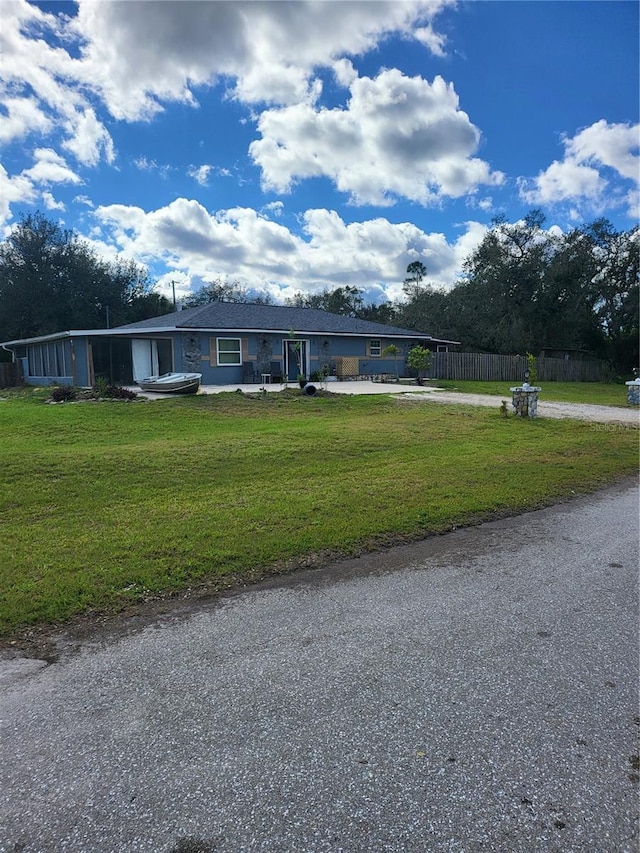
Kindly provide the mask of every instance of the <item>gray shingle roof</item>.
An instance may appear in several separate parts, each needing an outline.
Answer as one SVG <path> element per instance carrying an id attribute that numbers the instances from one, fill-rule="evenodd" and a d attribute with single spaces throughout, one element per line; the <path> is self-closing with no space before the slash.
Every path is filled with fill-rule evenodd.
<path id="1" fill-rule="evenodd" d="M 206 305 L 173 313 L 118 327 L 118 330 L 143 330 L 148 328 L 185 329 L 215 329 L 253 331 L 269 330 L 288 333 L 291 329 L 296 332 L 389 336 L 436 339 L 424 332 L 399 328 L 392 326 L 330 313 L 319 309 L 240 303 L 215 302 Z"/>

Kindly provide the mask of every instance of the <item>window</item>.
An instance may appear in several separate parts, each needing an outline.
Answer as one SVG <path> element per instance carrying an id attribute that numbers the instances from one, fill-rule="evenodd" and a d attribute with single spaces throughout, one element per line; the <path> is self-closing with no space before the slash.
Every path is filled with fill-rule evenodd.
<path id="1" fill-rule="evenodd" d="M 381 339 L 371 339 L 369 347 L 369 355 L 372 357 L 380 357 L 381 353 Z"/>
<path id="2" fill-rule="evenodd" d="M 219 366 L 232 365 L 239 365 L 242 363 L 241 352 L 241 340 L 234 338 L 217 338 L 217 363 Z"/>
<path id="3" fill-rule="evenodd" d="M 28 366 L 30 376 L 61 377 L 67 375 L 67 362 L 64 341 L 53 342 L 33 345 L 28 346 L 29 365 Z"/>

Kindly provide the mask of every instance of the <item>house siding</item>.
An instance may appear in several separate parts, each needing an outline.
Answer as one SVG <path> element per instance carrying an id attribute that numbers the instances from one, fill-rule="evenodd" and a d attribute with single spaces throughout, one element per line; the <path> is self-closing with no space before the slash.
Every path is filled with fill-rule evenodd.
<path id="1" fill-rule="evenodd" d="M 271 334 L 253 334 L 242 338 L 242 364 L 235 366 L 218 366 L 217 361 L 217 337 L 235 337 L 232 333 L 213 335 L 207 333 L 202 335 L 200 350 L 202 354 L 200 366 L 192 368 L 203 374 L 202 383 L 214 385 L 242 383 L 247 365 L 251 366 L 257 374 L 270 371 L 274 363 L 284 370 L 285 348 L 290 336 Z M 396 365 L 402 370 L 407 351 L 416 344 L 415 340 L 393 340 L 399 350 L 397 358 L 370 355 L 370 338 L 301 333 L 294 338 L 308 342 L 308 373 L 313 373 L 328 365 L 330 372 L 334 372 L 342 359 L 358 359 L 358 375 L 372 375 L 386 373 L 395 374 Z M 390 343 L 391 339 L 377 338 L 381 343 L 381 351 Z M 183 369 L 176 365 L 175 370 Z"/>
<path id="2" fill-rule="evenodd" d="M 32 339 L 7 342 L 24 367 L 25 380 L 33 384 L 70 384 L 88 387 L 99 377 L 118 384 L 133 384 L 132 340 L 156 341 L 151 353 L 157 352 L 159 372 L 200 372 L 205 385 L 241 384 L 245 381 L 260 380 L 260 374 L 288 375 L 289 380 L 296 380 L 299 369 L 308 375 L 324 369 L 341 376 L 393 374 L 403 371 L 407 351 L 421 341 L 434 350 L 434 344 L 448 344 L 453 342 L 437 341 L 425 333 L 392 327 L 316 310 L 246 304 L 218 303 L 146 320 L 109 330 L 71 331 Z M 218 364 L 219 338 L 234 338 L 240 341 L 239 364 Z M 384 349 L 392 342 L 398 349 L 397 357 L 384 357 Z M 54 358 L 42 359 L 42 347 L 51 349 Z M 293 350 L 293 341 L 300 341 L 300 348 Z M 298 357 L 304 357 L 302 368 L 298 365 Z"/>
<path id="3" fill-rule="evenodd" d="M 195 330 L 187 333 L 181 331 L 164 334 L 138 335 L 134 337 L 170 341 L 171 347 L 172 371 L 202 372 L 202 385 L 243 384 L 249 367 L 255 377 L 263 372 L 283 371 L 285 366 L 285 351 L 290 335 L 270 333 L 199 332 Z M 402 373 L 407 352 L 417 340 L 302 333 L 295 335 L 295 340 L 306 341 L 307 357 L 306 371 L 309 375 L 326 368 L 330 374 L 345 375 L 366 375 L 395 374 L 397 369 Z M 65 347 L 65 363 L 72 367 L 65 373 L 34 373 L 35 365 L 43 362 L 36 354 L 44 347 L 52 348 L 54 344 L 35 344 L 27 346 L 27 356 L 23 361 L 26 382 L 34 385 L 63 384 L 90 387 L 98 374 L 118 384 L 132 384 L 131 371 L 123 375 L 122 371 L 107 375 L 109 371 L 97 361 L 94 367 L 91 342 L 85 335 L 57 342 Z M 219 338 L 240 338 L 241 363 L 237 365 L 218 365 L 217 360 L 217 342 Z M 371 355 L 370 340 L 379 340 L 381 353 L 390 342 L 399 348 L 397 358 Z M 107 335 L 93 340 L 96 347 L 109 339 Z M 113 338 L 121 348 L 124 343 L 123 338 Z M 297 369 L 289 371 L 289 378 L 294 378 Z"/>

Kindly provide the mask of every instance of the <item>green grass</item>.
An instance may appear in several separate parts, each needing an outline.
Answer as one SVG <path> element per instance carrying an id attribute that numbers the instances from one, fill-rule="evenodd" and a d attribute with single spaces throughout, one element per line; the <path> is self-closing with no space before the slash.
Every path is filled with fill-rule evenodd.
<path id="1" fill-rule="evenodd" d="M 624 384 L 602 383 L 555 382 L 540 381 L 536 383 L 542 389 L 539 397 L 540 401 L 565 402 L 627 407 L 627 389 Z M 466 380 L 434 380 L 428 383 L 448 390 L 466 393 L 494 395 L 510 400 L 510 387 L 521 383 L 513 382 L 475 381 Z"/>
<path id="2" fill-rule="evenodd" d="M 502 418 L 498 410 L 444 405 L 430 406 L 388 397 L 304 396 L 296 391 L 257 396 L 226 394 L 135 403 L 115 402 L 44 405 L 42 392 L 28 392 L 0 401 L 0 632 L 6 634 L 28 624 L 58 621 L 89 610 L 111 611 L 149 596 L 204 583 L 219 587 L 329 555 L 349 554 L 442 531 L 480 519 L 541 506 L 575 493 L 594 489 L 637 469 L 637 430 L 620 428 L 604 431 L 578 421 Z"/>

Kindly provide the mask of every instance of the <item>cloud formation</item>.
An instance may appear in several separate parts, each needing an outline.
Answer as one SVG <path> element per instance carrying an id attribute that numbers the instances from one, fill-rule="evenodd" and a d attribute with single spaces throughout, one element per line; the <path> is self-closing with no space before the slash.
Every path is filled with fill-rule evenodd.
<path id="1" fill-rule="evenodd" d="M 318 69 L 334 69 L 338 78 L 352 83 L 351 115 L 333 116 L 343 135 L 351 132 L 349 126 L 366 114 L 367 87 L 381 90 L 389 79 L 358 81 L 346 54 L 355 56 L 371 50 L 392 33 L 421 43 L 436 55 L 443 55 L 445 39 L 434 30 L 434 19 L 454 0 L 378 0 L 374 2 L 341 2 L 337 16 L 335 3 L 306 0 L 294 2 L 180 2 L 176 0 L 122 3 L 111 0 L 79 0 L 77 15 L 51 14 L 23 0 L 8 0 L 3 5 L 3 26 L 0 38 L 0 108 L 5 114 L 0 131 L 0 145 L 23 140 L 26 146 L 69 154 L 81 168 L 116 163 L 118 153 L 105 121 L 104 107 L 115 121 L 150 121 L 172 101 L 198 108 L 198 91 L 223 80 L 231 97 L 260 109 L 266 105 L 312 111 L 307 120 L 321 129 L 323 116 L 312 109 L 322 90 Z M 475 181 L 485 180 L 489 169 L 478 160 L 447 164 L 442 161 L 425 175 L 418 199 L 429 199 L 431 182 L 456 195 Z M 376 187 L 366 169 L 351 182 L 331 163 L 338 151 L 330 144 L 320 167 L 354 198 L 385 198 L 405 192 L 403 182 Z M 256 148 L 256 162 L 264 161 L 264 184 L 286 183 L 286 166 L 266 150 L 284 115 L 269 111 L 263 118 L 262 148 Z M 451 119 L 464 151 L 476 144 L 476 131 L 461 112 Z M 288 144 L 297 150 L 289 181 L 310 173 L 309 158 L 290 134 Z M 369 159 L 373 168 L 393 140 L 383 140 L 380 128 L 372 127 L 377 135 Z M 212 166 L 193 167 L 189 174 L 205 187 Z M 27 178 L 32 182 L 46 173 L 36 154 Z M 404 147 L 407 158 L 421 128 L 408 132 Z M 435 121 L 443 132 L 443 121 Z"/>
<path id="2" fill-rule="evenodd" d="M 114 119 L 127 121 L 150 120 L 170 101 L 197 106 L 197 89 L 226 79 L 234 96 L 245 103 L 287 104 L 312 101 L 321 91 L 314 75 L 317 68 L 329 67 L 344 54 L 356 55 L 375 47 L 381 39 L 393 32 L 417 39 L 439 54 L 445 41 L 433 31 L 433 19 L 453 0 L 381 0 L 377 2 L 341 2 L 339 16 L 333 3 L 303 0 L 293 3 L 271 2 L 181 2 L 177 0 L 121 3 L 110 0 L 80 0 L 76 17 L 49 14 L 23 0 L 5 0 L 0 57 L 1 101 L 9 117 L 1 133 L 15 140 L 37 131 L 44 133 L 52 129 L 52 117 L 63 121 L 68 135 L 67 146 L 83 162 L 93 166 L 100 152 L 110 162 L 113 153 L 107 128 L 97 120 L 87 93 L 99 98 Z"/>
<path id="3" fill-rule="evenodd" d="M 501 184 L 505 176 L 491 170 L 487 163 L 473 156 L 479 145 L 480 133 L 460 107 L 454 87 L 437 75 L 432 84 L 419 77 L 408 78 L 396 69 L 382 71 L 375 79 L 365 77 L 353 79 L 350 86 L 351 96 L 346 108 L 318 109 L 307 103 L 263 112 L 257 122 L 262 138 L 250 144 L 250 155 L 262 169 L 264 189 L 287 193 L 296 181 L 313 177 L 327 177 L 356 204 L 389 205 L 398 195 L 428 206 L 444 196 L 455 198 L 474 191 L 481 184 Z"/>
<path id="4" fill-rule="evenodd" d="M 75 27 L 85 41 L 82 59 L 83 74 L 94 81 L 113 117 L 132 120 L 150 117 L 162 108 L 162 101 L 197 102 L 196 88 L 214 83 L 220 76 L 231 79 L 234 96 L 247 103 L 289 104 L 312 99 L 316 86 L 314 70 L 329 66 L 343 54 L 357 55 L 375 47 L 390 32 L 417 38 L 430 49 L 442 53 L 444 39 L 433 31 L 433 20 L 452 0 L 421 0 L 365 2 L 346 0 L 338 5 L 316 0 L 300 0 L 294 3 L 272 2 L 233 2 L 185 3 L 174 0 L 141 3 L 89 2 L 81 2 Z M 130 67 L 136 67 L 135 78 L 128 73 Z"/>
<path id="5" fill-rule="evenodd" d="M 628 203 L 629 215 L 633 218 L 640 181 L 640 159 L 637 154 L 640 143 L 640 125 L 624 124 L 609 124 L 604 120 L 600 120 L 571 137 L 565 136 L 563 140 L 565 151 L 564 160 L 556 160 L 533 180 L 520 179 L 520 195 L 527 203 L 550 205 L 566 202 L 587 202 L 595 211 L 601 207 L 606 196 L 606 203 L 610 205 L 614 199 L 609 191 L 611 184 L 608 171 L 612 171 L 618 179 L 629 182 L 626 196 L 619 199 L 619 203 Z"/>
<path id="6" fill-rule="evenodd" d="M 451 286 L 462 267 L 463 260 L 480 242 L 485 232 L 484 226 L 474 222 L 465 223 L 464 232 L 454 244 L 449 244 L 443 234 L 427 234 L 411 223 L 395 224 L 383 218 L 347 224 L 335 211 L 321 209 L 307 210 L 303 217 L 302 236 L 250 208 L 236 208 L 210 213 L 197 201 L 181 198 L 162 208 L 146 213 L 142 209 L 118 205 L 100 207 L 94 212 L 101 229 L 95 237 L 104 251 L 129 255 L 150 262 L 161 259 L 181 281 L 193 276 L 203 280 L 227 275 L 241 280 L 249 286 L 268 290 L 279 298 L 293 295 L 304 284 L 307 291 L 319 291 L 347 283 L 361 288 L 372 297 L 398 298 L 401 294 L 407 265 L 414 260 L 421 260 L 427 267 L 429 281 L 444 287 Z"/>
<path id="7" fill-rule="evenodd" d="M 483 225 L 468 221 L 451 237 L 377 215 L 354 222 L 332 209 L 346 202 L 395 210 L 396 220 L 440 213 L 457 221 L 474 209 L 480 216 L 498 209 L 511 185 L 483 136 L 478 116 L 465 112 L 453 82 L 434 72 L 454 66 L 441 15 L 456 0 L 297 0 L 288 3 L 277 0 L 152 0 L 122 3 L 115 0 L 83 0 L 67 6 L 3 0 L 0 49 L 0 226 L 9 222 L 24 205 L 72 214 L 81 206 L 80 224 L 97 223 L 88 235 L 108 258 L 124 253 L 159 269 L 163 263 L 183 282 L 222 274 L 282 293 L 351 284 L 380 295 L 398 297 L 408 262 L 422 260 L 435 284 L 451 286 L 463 259 L 481 240 Z M 565 204 L 577 212 L 626 206 L 632 216 L 638 205 L 638 126 L 600 121 L 563 139 L 564 155 L 532 178 L 538 163 L 518 183 L 521 200 L 531 204 Z M 407 71 L 382 66 L 383 55 L 402 66 L 407 46 Z M 167 144 L 177 126 L 184 146 Z"/>

